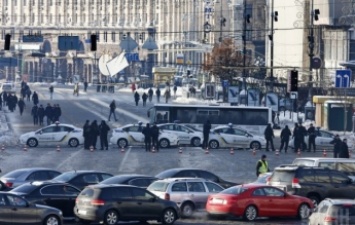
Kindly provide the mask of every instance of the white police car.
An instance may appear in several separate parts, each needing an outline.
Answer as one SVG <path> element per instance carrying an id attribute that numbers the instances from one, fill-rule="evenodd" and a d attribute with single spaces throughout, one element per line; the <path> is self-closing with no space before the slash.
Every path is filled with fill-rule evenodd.
<path id="1" fill-rule="evenodd" d="M 142 133 L 142 129 L 147 125 L 143 124 L 129 124 L 122 127 L 114 129 L 112 135 L 110 139 L 110 143 L 115 144 L 117 144 L 119 148 L 124 148 L 128 146 L 143 146 L 144 144 L 144 136 Z M 159 135 L 159 139 L 158 139 L 160 147 L 165 148 L 172 146 L 176 146 L 179 144 L 179 140 L 177 135 L 172 134 L 162 131 L 160 131 Z"/>
<path id="2" fill-rule="evenodd" d="M 26 145 L 30 147 L 36 147 L 39 145 L 48 145 L 67 144 L 71 147 L 76 147 L 84 142 L 83 134 L 83 130 L 70 124 L 63 124 L 57 123 L 42 128 L 36 131 L 29 132 L 24 134 L 20 136 L 20 143 Z"/>
<path id="3" fill-rule="evenodd" d="M 201 145 L 201 140 L 203 139 L 203 135 L 201 131 L 194 130 L 189 127 L 182 124 L 172 123 L 164 123 L 166 124 L 161 124 L 157 125 L 161 131 L 171 134 L 174 134 L 178 136 L 179 140 L 179 144 L 183 144 L 190 145 L 197 147 Z"/>
<path id="4" fill-rule="evenodd" d="M 230 124 L 226 125 L 219 126 L 211 130 L 209 137 L 209 148 L 212 149 L 231 147 L 235 148 L 239 148 L 248 149 L 246 148 L 255 149 L 259 149 L 264 148 L 266 144 L 266 140 L 261 136 L 253 135 L 244 130 L 239 128 L 234 127 Z"/>

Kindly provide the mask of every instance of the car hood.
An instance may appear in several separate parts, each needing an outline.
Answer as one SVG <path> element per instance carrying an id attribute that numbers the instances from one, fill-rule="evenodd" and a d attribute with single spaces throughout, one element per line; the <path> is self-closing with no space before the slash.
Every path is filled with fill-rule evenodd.
<path id="1" fill-rule="evenodd" d="M 36 132 L 34 131 L 30 132 L 28 132 L 21 135 L 20 134 L 20 138 L 32 136 L 34 136 Z"/>

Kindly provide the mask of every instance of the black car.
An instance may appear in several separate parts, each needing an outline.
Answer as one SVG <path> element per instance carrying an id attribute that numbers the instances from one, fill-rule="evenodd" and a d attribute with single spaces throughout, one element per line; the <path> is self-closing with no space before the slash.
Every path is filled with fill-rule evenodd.
<path id="1" fill-rule="evenodd" d="M 38 181 L 24 184 L 10 191 L 10 193 L 13 193 L 23 197 L 31 203 L 38 204 L 42 204 L 57 208 L 61 210 L 65 219 L 74 219 L 75 217 L 73 210 L 75 205 L 75 199 L 79 194 L 81 190 L 69 184 L 59 182 L 45 181 Z"/>
<path id="2" fill-rule="evenodd" d="M 145 189 L 139 187 L 127 185 L 113 185 L 99 184 L 86 187 L 80 194 L 77 199 L 74 211 L 76 215 L 81 221 L 82 223 L 97 222 L 103 223 L 107 225 L 112 225 L 116 224 L 120 221 L 140 221 L 144 223 L 149 220 L 156 220 L 165 224 L 173 224 L 180 216 L 180 212 L 176 203 L 168 200 L 161 199 Z"/>
<path id="3" fill-rule="evenodd" d="M 311 167 L 296 165 L 282 165 L 275 168 L 268 182 L 268 184 L 279 188 L 289 193 L 310 198 L 316 207 L 319 202 L 326 198 L 354 199 L 355 193 L 355 185 L 349 177 L 344 173 L 339 171 L 326 168 L 316 167 Z"/>
<path id="4" fill-rule="evenodd" d="M 227 181 L 226 181 L 222 179 L 218 176 L 208 171 L 202 169 L 188 168 L 172 168 L 174 169 L 169 169 L 164 171 L 160 173 L 155 176 L 159 179 L 174 178 L 188 177 L 197 178 L 202 178 L 208 180 L 209 180 L 218 184 L 225 188 L 228 188 L 239 184 Z"/>
<path id="5" fill-rule="evenodd" d="M 0 191 L 7 191 L 12 190 L 7 186 L 6 186 L 0 179 Z"/>
<path id="6" fill-rule="evenodd" d="M 44 225 L 55 224 L 59 225 L 63 224 L 62 212 L 58 209 L 51 207 L 43 205 L 37 204 L 30 204 L 28 201 L 21 197 L 9 192 L 0 192 L 0 224 L 3 225 Z"/>
<path id="7" fill-rule="evenodd" d="M 102 184 L 124 184 L 141 187 L 146 188 L 157 179 L 156 177 L 146 176 L 148 175 L 130 174 L 125 174 L 121 175 L 118 175 L 107 179 L 99 183 Z"/>
<path id="8" fill-rule="evenodd" d="M 105 172 L 94 171 L 90 170 L 80 170 L 76 171 L 70 171 L 63 173 L 60 175 L 52 179 L 52 181 L 61 182 L 71 184 L 80 189 L 81 190 L 85 188 L 86 186 L 90 185 L 97 184 L 111 177 L 113 177 L 113 175 Z"/>

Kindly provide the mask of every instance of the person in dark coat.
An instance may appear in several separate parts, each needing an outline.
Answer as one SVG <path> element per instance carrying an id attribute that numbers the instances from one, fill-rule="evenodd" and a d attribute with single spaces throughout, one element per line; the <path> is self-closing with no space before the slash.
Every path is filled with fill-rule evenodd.
<path id="1" fill-rule="evenodd" d="M 99 92 L 101 91 L 101 82 L 98 82 L 97 85 L 96 91 Z"/>
<path id="2" fill-rule="evenodd" d="M 146 127 L 143 128 L 142 133 L 143 134 L 145 138 L 144 137 L 145 147 L 146 152 L 149 152 L 151 148 L 151 129 L 149 123 L 146 124 Z"/>
<path id="3" fill-rule="evenodd" d="M 338 158 L 339 153 L 341 149 L 342 143 L 342 142 L 338 134 L 336 135 L 335 135 L 334 139 L 329 143 L 332 144 L 333 144 L 334 148 L 333 146 L 333 150 L 334 158 Z"/>
<path id="4" fill-rule="evenodd" d="M 32 96 L 32 100 L 34 104 L 34 105 L 38 105 L 39 101 L 38 94 L 36 92 L 35 90 Z"/>
<path id="5" fill-rule="evenodd" d="M 95 120 L 91 123 L 90 128 L 89 136 L 90 144 L 90 148 L 91 146 L 96 150 L 97 139 L 100 133 L 98 125 L 96 120 Z"/>
<path id="6" fill-rule="evenodd" d="M 60 121 L 60 117 L 62 113 L 59 104 L 54 104 L 53 111 L 53 122 Z"/>
<path id="7" fill-rule="evenodd" d="M 86 80 L 84 83 L 84 92 L 87 92 L 88 84 L 88 82 Z"/>
<path id="8" fill-rule="evenodd" d="M 159 126 L 158 128 L 156 123 L 154 123 L 154 124 L 151 128 L 151 133 L 152 145 L 158 152 L 159 150 Z"/>
<path id="9" fill-rule="evenodd" d="M 174 98 L 176 98 L 177 86 L 175 84 L 173 88 L 174 94 Z"/>
<path id="10" fill-rule="evenodd" d="M 161 92 L 159 88 L 159 86 L 156 91 L 157 102 L 159 103 L 160 101 Z"/>
<path id="11" fill-rule="evenodd" d="M 348 145 L 347 144 L 347 139 L 343 139 L 343 141 L 342 141 L 339 153 L 339 158 L 350 158 Z"/>
<path id="12" fill-rule="evenodd" d="M 136 106 L 138 106 L 138 103 L 140 99 L 140 96 L 138 92 L 136 91 L 134 95 L 134 99 L 135 99 Z"/>
<path id="13" fill-rule="evenodd" d="M 85 125 L 84 123 L 83 129 L 84 145 L 84 149 L 89 150 L 90 146 L 90 121 L 88 120 L 86 120 Z"/>
<path id="14" fill-rule="evenodd" d="M 54 87 L 51 85 L 49 88 L 50 95 L 50 99 L 53 99 Z"/>
<path id="15" fill-rule="evenodd" d="M 115 121 L 118 121 L 115 114 L 116 106 L 115 102 L 113 99 L 109 106 L 110 110 L 109 117 L 108 116 L 108 120 L 109 122 L 112 114 L 113 114 Z"/>
<path id="16" fill-rule="evenodd" d="M 272 123 L 269 123 L 266 128 L 264 132 L 264 134 L 266 141 L 266 151 L 269 151 L 269 143 L 271 146 L 272 151 L 275 151 L 273 141 L 274 136 L 275 138 L 274 134 L 271 124 Z"/>
<path id="17" fill-rule="evenodd" d="M 49 102 L 46 107 L 44 112 L 46 117 L 47 123 L 47 125 L 50 125 L 52 123 L 53 117 L 53 110 L 51 105 L 50 104 Z"/>
<path id="18" fill-rule="evenodd" d="M 296 122 L 293 130 L 294 146 L 294 152 L 297 152 L 298 149 L 300 149 L 300 143 L 301 145 L 300 141 L 301 143 L 300 139 L 299 130 L 298 122 L 297 124 Z"/>
<path id="19" fill-rule="evenodd" d="M 308 152 L 310 152 L 313 145 L 313 150 L 315 153 L 316 149 L 316 145 L 315 143 L 316 135 L 316 130 L 312 123 L 311 122 L 310 126 L 307 131 L 308 133 Z"/>
<path id="20" fill-rule="evenodd" d="M 23 99 L 21 97 L 20 100 L 19 99 L 18 104 L 21 117 L 22 116 L 24 109 L 26 105 Z"/>
<path id="21" fill-rule="evenodd" d="M 153 94 L 153 90 L 151 87 L 148 91 L 148 94 L 149 102 L 153 101 L 152 100 Z"/>
<path id="22" fill-rule="evenodd" d="M 209 136 L 211 128 L 211 125 L 210 120 L 208 120 L 204 123 L 203 128 L 203 141 L 202 148 L 207 149 L 209 140 Z"/>
<path id="23" fill-rule="evenodd" d="M 110 129 L 110 128 L 103 119 L 100 125 L 99 124 L 100 141 L 101 146 L 100 150 L 104 150 L 104 147 L 107 151 L 108 149 L 108 133 Z"/>
<path id="24" fill-rule="evenodd" d="M 6 92 L 2 92 L 3 103 L 5 107 L 6 105 L 7 107 L 8 101 L 8 94 Z"/>
<path id="25" fill-rule="evenodd" d="M 30 101 L 32 92 L 31 91 L 29 87 L 27 86 L 26 90 L 27 100 L 28 101 Z M 37 95 L 37 97 L 38 97 L 38 96 Z"/>
<path id="26" fill-rule="evenodd" d="M 306 145 L 304 139 L 305 141 L 305 136 L 307 135 L 307 131 L 305 127 L 301 124 L 299 124 L 299 136 L 300 146 L 302 151 L 305 151 Z"/>
<path id="27" fill-rule="evenodd" d="M 34 105 L 31 110 L 31 116 L 33 117 L 33 121 L 34 125 L 38 125 L 38 118 L 39 120 L 38 111 L 38 106 L 36 105 Z"/>
<path id="28" fill-rule="evenodd" d="M 39 124 L 40 125 L 42 126 L 43 124 L 43 120 L 45 115 L 45 111 L 43 107 L 43 105 L 40 105 L 38 109 L 38 113 L 36 114 L 38 114 Z"/>
<path id="29" fill-rule="evenodd" d="M 146 102 L 148 98 L 148 95 L 144 92 L 142 96 L 143 106 L 144 108 L 146 106 Z"/>
<path id="30" fill-rule="evenodd" d="M 14 95 L 13 96 L 13 109 L 16 110 L 16 106 L 18 103 L 18 99 L 16 94 Z"/>
<path id="31" fill-rule="evenodd" d="M 288 149 L 288 145 L 290 138 L 291 134 L 292 135 L 290 130 L 287 124 L 282 130 L 280 136 L 281 140 L 280 151 L 280 153 L 285 145 L 285 153 L 286 153 Z"/>

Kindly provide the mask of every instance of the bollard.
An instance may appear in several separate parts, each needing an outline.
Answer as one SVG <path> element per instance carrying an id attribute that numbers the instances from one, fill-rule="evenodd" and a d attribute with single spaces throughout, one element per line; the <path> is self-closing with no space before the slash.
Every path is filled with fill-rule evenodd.
<path id="1" fill-rule="evenodd" d="M 255 147 L 252 152 L 253 156 L 257 155 L 256 154 L 256 152 Z"/>
<path id="2" fill-rule="evenodd" d="M 90 152 L 94 152 L 94 147 L 92 146 L 90 146 Z"/>
<path id="3" fill-rule="evenodd" d="M 323 151 L 323 157 L 327 157 L 327 153 L 325 149 Z"/>
<path id="4" fill-rule="evenodd" d="M 276 149 L 275 154 L 276 156 L 280 156 L 278 155 L 280 154 L 278 149 Z"/>
<path id="5" fill-rule="evenodd" d="M 24 145 L 23 150 L 23 151 L 27 151 L 27 145 Z"/>
<path id="6" fill-rule="evenodd" d="M 179 154 L 182 154 L 182 147 L 179 147 Z"/>
<path id="7" fill-rule="evenodd" d="M 208 146 L 205 150 L 205 154 L 209 154 L 209 151 Z"/>
<path id="8" fill-rule="evenodd" d="M 5 151 L 5 145 L 2 145 L 2 149 L 0 150 Z"/>
<path id="9" fill-rule="evenodd" d="M 57 145 L 56 151 L 59 152 L 61 151 L 60 147 L 61 146 Z"/>
<path id="10" fill-rule="evenodd" d="M 233 155 L 234 155 L 234 149 L 232 147 L 230 150 L 230 154 Z"/>
<path id="11" fill-rule="evenodd" d="M 125 152 L 125 148 L 123 147 L 121 147 L 121 151 L 120 149 L 121 153 L 123 153 Z"/>
<path id="12" fill-rule="evenodd" d="M 297 154 L 299 157 L 301 154 L 301 153 L 300 149 L 298 149 Z"/>
<path id="13" fill-rule="evenodd" d="M 152 152 L 152 153 L 156 153 L 155 147 L 153 145 Z"/>

